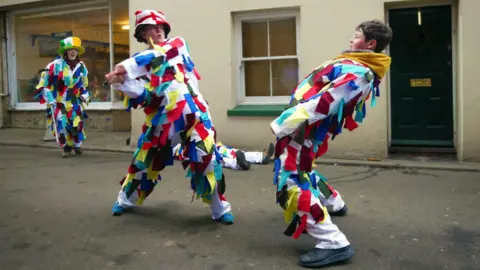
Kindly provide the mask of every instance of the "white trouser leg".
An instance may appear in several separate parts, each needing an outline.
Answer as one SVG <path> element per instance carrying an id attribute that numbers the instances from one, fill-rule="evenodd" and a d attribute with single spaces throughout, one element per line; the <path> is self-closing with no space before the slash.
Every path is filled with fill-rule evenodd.
<path id="1" fill-rule="evenodd" d="M 229 202 L 225 200 L 221 200 L 221 199 L 217 191 L 218 187 L 218 183 L 213 195 L 212 196 L 212 200 L 210 205 L 212 212 L 212 217 L 215 221 L 216 220 L 220 218 L 225 214 L 231 211 L 231 206 Z"/>
<path id="2" fill-rule="evenodd" d="M 125 192 L 124 192 L 122 188 L 119 192 L 117 199 L 117 201 L 122 208 L 131 208 L 135 207 L 136 203 L 138 199 L 138 195 L 137 191 L 134 191 L 130 197 L 128 199 Z"/>
<path id="3" fill-rule="evenodd" d="M 336 212 L 341 210 L 345 205 L 345 203 L 339 193 L 335 193 L 337 194 L 332 194 L 324 203 L 329 212 Z"/>
<path id="4" fill-rule="evenodd" d="M 263 153 L 261 152 L 244 152 L 246 160 L 251 163 L 254 164 L 261 164 L 263 160 Z"/>
<path id="5" fill-rule="evenodd" d="M 319 198 L 322 204 L 326 207 L 329 212 L 336 212 L 342 209 L 345 205 L 345 203 L 342 198 L 340 194 L 334 189 L 328 183 L 321 179 L 321 177 L 313 171 L 309 174 L 312 178 L 312 175 L 316 178 L 317 190 L 321 191 L 320 192 L 320 196 Z M 322 193 L 322 190 L 328 190 L 327 194 Z M 324 188 L 319 188 L 322 187 Z"/>
<path id="6" fill-rule="evenodd" d="M 327 209 L 322 203 L 321 198 L 322 194 L 317 184 L 318 193 L 310 192 L 309 212 L 305 212 L 297 209 L 296 214 L 301 218 L 306 215 L 307 217 L 307 222 L 305 230 L 310 235 L 317 240 L 316 248 L 327 249 L 338 249 L 350 245 L 350 244 L 346 237 L 332 221 L 328 213 Z M 297 182 L 293 179 L 297 176 L 293 171 L 286 181 L 286 183 L 282 183 L 282 186 L 287 184 L 287 190 L 298 188 Z M 286 152 L 280 156 L 281 167 L 285 169 L 285 162 L 289 152 Z M 307 191 L 300 191 L 300 194 L 292 194 L 288 196 L 301 196 L 302 192 L 309 192 Z M 315 217 L 320 221 L 318 223 L 312 215 L 312 213 L 319 216 Z M 319 211 L 314 211 L 315 208 L 320 209 Z M 297 154 L 297 165 L 299 157 Z M 286 201 L 290 201 L 289 197 Z M 299 201 L 300 197 L 296 199 Z M 279 181 L 281 179 L 279 175 Z"/>
<path id="7" fill-rule="evenodd" d="M 301 216 L 306 213 L 307 217 L 307 225 L 306 229 L 307 233 L 313 237 L 317 240 L 315 248 L 328 249 L 338 249 L 350 245 L 350 244 L 346 237 L 332 221 L 328 213 L 324 213 L 325 216 L 322 222 L 317 223 L 310 213 L 300 211 L 297 213 Z M 311 197 L 311 205 L 317 204 L 322 207 L 321 201 L 312 194 Z"/>
<path id="8" fill-rule="evenodd" d="M 234 169 L 235 170 L 239 170 L 239 167 L 238 167 L 236 158 L 233 158 L 223 157 L 223 161 L 222 166 L 226 168 Z"/>
<path id="9" fill-rule="evenodd" d="M 122 187 L 119 192 L 119 194 L 117 198 L 117 201 L 122 208 L 131 208 L 135 207 L 138 200 L 138 194 L 136 189 L 129 198 L 127 195 L 124 191 Z M 142 179 L 143 172 L 144 173 L 146 173 L 146 170 L 143 170 L 136 173 L 134 179 Z"/>

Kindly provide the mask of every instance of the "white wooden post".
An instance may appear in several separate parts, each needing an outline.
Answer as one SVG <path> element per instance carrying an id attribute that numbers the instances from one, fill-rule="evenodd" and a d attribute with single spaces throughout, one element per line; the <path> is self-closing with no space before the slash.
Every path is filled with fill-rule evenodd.
<path id="1" fill-rule="evenodd" d="M 48 123 L 46 120 L 45 124 L 46 122 L 46 132 L 44 137 L 44 141 L 55 141 L 56 139 L 52 134 L 48 125 Z"/>

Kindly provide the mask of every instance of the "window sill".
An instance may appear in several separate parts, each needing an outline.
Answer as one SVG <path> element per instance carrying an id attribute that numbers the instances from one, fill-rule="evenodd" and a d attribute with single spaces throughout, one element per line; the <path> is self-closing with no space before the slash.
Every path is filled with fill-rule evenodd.
<path id="1" fill-rule="evenodd" d="M 228 110 L 227 113 L 228 116 L 251 116 L 255 117 L 274 116 L 278 116 L 285 110 L 288 105 L 246 105 L 242 104 L 244 105 L 237 105 L 237 106 L 233 108 Z"/>
<path id="2" fill-rule="evenodd" d="M 123 102 L 91 102 L 84 111 L 107 111 L 122 110 L 126 110 L 123 106 Z M 9 109 L 11 111 L 43 111 L 47 108 L 47 104 L 42 104 L 35 102 L 27 102 L 23 103 L 17 103 L 14 107 Z"/>

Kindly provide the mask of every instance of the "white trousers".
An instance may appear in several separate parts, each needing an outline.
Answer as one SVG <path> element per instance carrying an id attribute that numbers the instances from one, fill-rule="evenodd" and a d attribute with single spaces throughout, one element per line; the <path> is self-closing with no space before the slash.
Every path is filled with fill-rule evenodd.
<path id="1" fill-rule="evenodd" d="M 261 164 L 263 160 L 263 153 L 261 152 L 244 152 L 246 160 L 251 163 L 254 164 Z M 223 159 L 223 167 L 232 169 L 236 170 L 240 170 L 240 168 L 237 164 L 237 160 L 236 158 L 226 157 L 222 157 Z"/>
<path id="2" fill-rule="evenodd" d="M 216 189 L 212 195 L 211 202 L 208 203 L 210 206 L 212 213 L 212 217 L 215 221 L 220 218 L 225 214 L 231 211 L 231 206 L 229 202 L 221 199 Z M 131 196 L 127 198 L 127 195 L 123 189 L 120 189 L 117 199 L 117 201 L 122 208 L 129 209 L 137 206 L 138 198 L 138 192 L 133 192 Z M 218 189 L 218 184 L 217 187 Z"/>
<path id="3" fill-rule="evenodd" d="M 246 160 L 251 163 L 254 164 L 261 164 L 263 160 L 263 152 L 244 152 Z"/>
<path id="4" fill-rule="evenodd" d="M 298 216 L 307 216 L 307 224 L 306 229 L 307 233 L 316 239 L 316 248 L 327 249 L 338 249 L 350 245 L 350 244 L 346 237 L 332 221 L 330 216 L 327 212 L 322 222 L 317 222 L 313 217 L 311 213 L 298 210 L 297 213 Z M 321 208 L 325 207 L 330 212 L 335 212 L 343 208 L 345 204 L 339 193 L 330 186 L 317 175 L 313 169 L 309 174 L 309 175 L 312 180 L 315 176 L 317 190 L 320 194 L 318 197 L 311 193 L 310 200 L 310 205 L 312 206 L 316 204 Z M 298 176 L 294 173 L 292 173 L 285 183 L 287 185 L 287 189 L 296 188 L 297 184 L 294 178 Z M 281 167 L 284 168 L 287 155 L 287 153 L 280 156 Z M 330 191 L 322 193 L 321 186 L 325 190 Z M 300 194 L 295 195 L 300 197 Z"/>

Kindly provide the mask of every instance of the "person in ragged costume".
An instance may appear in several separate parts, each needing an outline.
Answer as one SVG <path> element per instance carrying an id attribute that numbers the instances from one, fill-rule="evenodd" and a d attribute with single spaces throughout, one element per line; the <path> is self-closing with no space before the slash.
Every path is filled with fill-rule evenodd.
<path id="1" fill-rule="evenodd" d="M 271 142 L 268 147 L 268 148 L 261 152 L 257 151 L 245 151 L 228 146 L 227 146 L 220 142 L 217 142 L 216 145 L 217 150 L 222 156 L 222 165 L 224 168 L 228 168 L 236 170 L 249 170 L 252 164 L 261 164 L 265 165 L 270 163 L 272 157 L 274 152 L 274 146 Z M 189 158 L 187 157 L 183 157 L 181 154 L 183 150 L 180 143 L 173 148 L 175 159 L 183 161 Z"/>
<path id="2" fill-rule="evenodd" d="M 225 180 L 221 164 L 221 156 L 215 148 L 215 132 L 207 104 L 199 91 L 198 84 L 199 75 L 194 68 L 186 41 L 180 37 L 167 38 L 171 28 L 162 12 L 151 10 L 144 10 L 135 12 L 136 20 L 135 37 L 138 41 L 149 45 L 149 49 L 135 55 L 117 65 L 114 71 L 106 75 L 106 81 L 127 95 L 125 102 L 128 108 L 144 108 L 145 120 L 133 159 L 126 175 L 121 182 L 122 186 L 112 210 L 112 215 L 121 215 L 128 209 L 141 204 L 149 196 L 160 179 L 160 172 L 167 166 L 173 165 L 173 146 L 179 143 L 185 148 L 183 154 L 190 159 L 184 163 L 194 193 L 211 207 L 213 219 L 227 225 L 233 224 L 234 220 L 230 204 L 225 198 Z"/>
<path id="3" fill-rule="evenodd" d="M 88 118 L 84 110 L 89 101 L 90 97 L 88 90 L 88 71 L 85 65 L 79 58 L 85 51 L 79 37 L 69 37 L 60 41 L 60 47 L 58 51 L 59 56 L 55 60 L 48 64 L 45 70 L 41 74 L 40 80 L 36 88 L 38 93 L 36 97 L 40 99 L 41 104 L 47 103 L 46 115 L 52 133 L 56 138 L 58 143 L 63 149 L 63 153 L 62 157 L 66 158 L 70 156 L 72 149 L 78 154 L 82 154 L 81 144 L 86 138 L 84 127 L 84 120 Z"/>
<path id="4" fill-rule="evenodd" d="M 346 215 L 347 208 L 339 193 L 326 183 L 326 178 L 312 168 L 315 158 L 326 153 L 328 140 L 340 134 L 343 127 L 349 130 L 355 129 L 365 116 L 365 101 L 370 98 L 373 106 L 379 93 L 379 85 L 389 68 L 391 61 L 390 57 L 381 53 L 391 41 L 392 30 L 382 22 L 377 20 L 362 22 L 356 28 L 351 43 L 350 50 L 344 52 L 339 56 L 318 66 L 293 90 L 290 106 L 276 119 L 270 125 L 273 132 L 277 137 L 274 166 L 274 181 L 277 187 L 277 201 L 283 209 L 286 222 L 290 224 L 284 234 L 296 239 L 302 234 L 308 233 L 317 240 L 315 248 L 300 257 L 299 265 L 310 268 L 319 267 L 348 260 L 354 255 L 354 251 L 346 237 L 331 220 L 330 215 Z"/>

